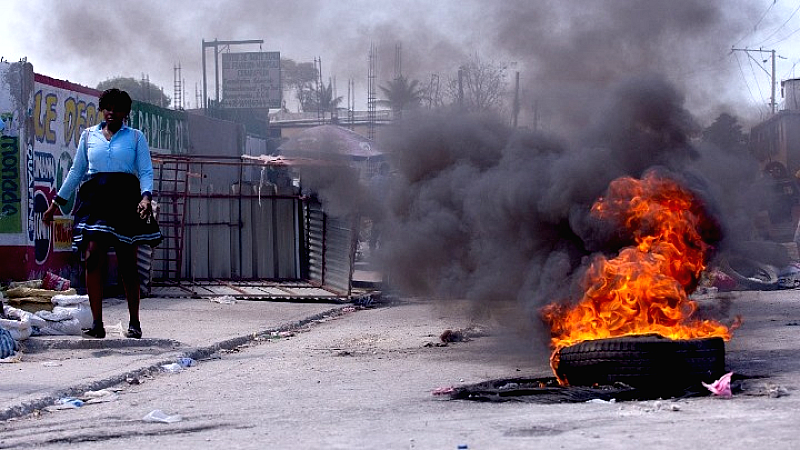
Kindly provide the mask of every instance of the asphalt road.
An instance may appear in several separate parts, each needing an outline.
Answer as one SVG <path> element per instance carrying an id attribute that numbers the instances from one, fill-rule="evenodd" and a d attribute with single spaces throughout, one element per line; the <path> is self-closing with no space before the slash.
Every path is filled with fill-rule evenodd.
<path id="1" fill-rule="evenodd" d="M 525 402 L 486 403 L 457 400 L 431 394 L 438 388 L 520 376 L 550 376 L 546 356 L 526 348 L 526 340 L 504 328 L 490 318 L 472 319 L 468 306 L 461 303 L 445 308 L 428 302 L 405 300 L 387 307 L 351 310 L 302 325 L 293 332 L 262 336 L 221 351 L 178 373 L 156 372 L 141 376 L 139 384 L 120 383 L 109 387 L 118 395 L 111 401 L 66 410 L 40 411 L 0 423 L 0 448 L 199 448 L 218 449 L 247 448 L 306 449 L 455 449 L 464 444 L 470 449 L 592 448 L 615 449 L 797 449 L 800 425 L 800 290 L 764 292 L 741 292 L 703 302 L 704 307 L 729 318 L 740 314 L 745 322 L 727 345 L 726 364 L 733 372 L 751 377 L 732 399 L 704 397 L 675 400 L 541 404 Z M 472 340 L 436 347 L 443 330 L 475 329 Z M 141 420 L 154 409 L 181 419 L 172 423 L 152 423 Z M 88 358 L 77 351 L 70 358 Z"/>

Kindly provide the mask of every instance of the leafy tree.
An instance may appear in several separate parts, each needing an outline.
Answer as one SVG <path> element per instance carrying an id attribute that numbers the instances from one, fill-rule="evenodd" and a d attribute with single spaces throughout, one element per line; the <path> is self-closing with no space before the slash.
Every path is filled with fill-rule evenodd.
<path id="1" fill-rule="evenodd" d="M 454 104 L 459 105 L 467 111 L 478 112 L 500 111 L 503 107 L 503 99 L 506 93 L 506 76 L 507 66 L 491 62 L 482 61 L 479 56 L 475 55 L 462 65 L 459 71 L 461 75 L 454 78 L 450 78 L 446 86 L 446 92 L 448 97 Z"/>
<path id="2" fill-rule="evenodd" d="M 386 86 L 380 86 L 386 99 L 379 100 L 377 104 L 390 107 L 392 111 L 399 115 L 405 110 L 413 109 L 419 106 L 421 101 L 425 95 L 424 89 L 418 88 L 418 80 L 409 80 L 405 77 L 401 75 L 393 80 L 388 82 Z"/>
<path id="3" fill-rule="evenodd" d="M 112 88 L 117 88 L 128 92 L 132 99 L 168 108 L 172 100 L 164 93 L 163 89 L 145 80 L 139 80 L 129 77 L 116 77 L 100 82 L 95 89 L 102 91 Z"/>
<path id="4" fill-rule="evenodd" d="M 316 108 L 314 87 L 318 79 L 319 73 L 314 62 L 306 62 L 298 63 L 291 59 L 281 59 L 281 75 L 284 91 L 294 91 L 296 97 L 301 107 L 304 111 L 310 111 Z"/>
<path id="5" fill-rule="evenodd" d="M 742 132 L 742 127 L 734 116 L 726 113 L 721 113 L 709 127 L 703 130 L 702 135 L 702 141 L 713 144 L 719 148 L 734 154 L 742 153 L 747 147 L 748 136 Z"/>

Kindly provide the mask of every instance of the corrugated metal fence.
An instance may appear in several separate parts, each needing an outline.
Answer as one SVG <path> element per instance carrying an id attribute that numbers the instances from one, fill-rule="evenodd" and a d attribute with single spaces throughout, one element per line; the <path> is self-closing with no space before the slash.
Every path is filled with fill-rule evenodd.
<path id="1" fill-rule="evenodd" d="M 324 213 L 324 207 L 315 200 L 300 194 L 299 188 L 293 186 L 289 170 L 284 167 L 269 167 L 262 164 L 232 160 L 202 160 L 194 157 L 188 161 L 188 187 L 185 193 L 186 211 L 183 219 L 182 246 L 166 241 L 154 250 L 153 275 L 155 282 L 167 282 L 221 280 L 253 280 L 308 281 L 311 285 L 325 288 L 342 295 L 350 295 L 355 247 L 355 221 L 331 218 Z M 179 195 L 156 192 L 159 209 L 172 210 L 170 202 L 175 202 Z M 165 159 L 154 158 L 155 183 L 168 172 L 161 172 Z M 169 260 L 180 257 L 180 278 L 176 276 Z M 182 247 L 181 255 L 174 253 L 176 247 Z"/>

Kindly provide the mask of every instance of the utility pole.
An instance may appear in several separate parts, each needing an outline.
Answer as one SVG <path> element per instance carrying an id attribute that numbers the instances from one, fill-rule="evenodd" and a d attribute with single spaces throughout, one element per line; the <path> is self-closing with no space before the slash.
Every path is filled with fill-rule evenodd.
<path id="1" fill-rule="evenodd" d="M 216 39 L 212 41 L 205 41 L 203 38 L 202 43 L 202 54 L 203 76 L 203 109 L 207 109 L 208 103 L 207 89 L 206 72 L 206 48 L 213 47 L 214 49 L 215 84 L 216 90 L 216 100 L 219 105 L 219 63 L 218 58 L 220 46 L 224 47 L 232 45 L 247 44 L 263 44 L 264 40 L 240 40 L 230 41 L 232 40 L 221 41 Z"/>
<path id="2" fill-rule="evenodd" d="M 518 119 L 520 107 L 519 101 L 520 79 L 520 73 L 518 70 L 515 77 L 515 90 L 513 104 L 513 126 L 515 129 L 518 125 Z"/>
<path id="3" fill-rule="evenodd" d="M 771 92 L 770 105 L 771 113 L 775 114 L 777 105 L 776 94 L 776 50 L 754 49 L 746 49 L 732 48 L 731 51 L 740 51 L 745 53 L 750 58 L 763 70 L 771 77 Z M 771 58 L 771 72 L 767 71 L 758 60 L 757 60 L 750 54 L 751 52 L 756 53 L 769 53 Z M 762 61 L 766 63 L 766 60 Z"/>

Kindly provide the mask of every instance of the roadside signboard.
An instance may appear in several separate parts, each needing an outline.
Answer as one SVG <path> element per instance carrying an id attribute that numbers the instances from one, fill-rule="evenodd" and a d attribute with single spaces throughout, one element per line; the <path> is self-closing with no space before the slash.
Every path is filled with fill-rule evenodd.
<path id="1" fill-rule="evenodd" d="M 241 53 L 222 53 L 222 107 L 227 108 L 271 108 L 276 109 L 282 107 L 280 59 L 280 52 L 245 52 Z"/>

